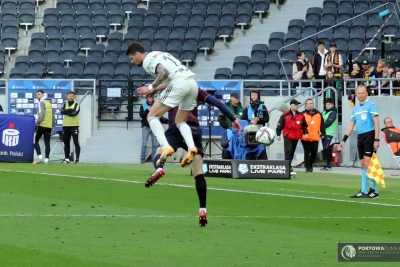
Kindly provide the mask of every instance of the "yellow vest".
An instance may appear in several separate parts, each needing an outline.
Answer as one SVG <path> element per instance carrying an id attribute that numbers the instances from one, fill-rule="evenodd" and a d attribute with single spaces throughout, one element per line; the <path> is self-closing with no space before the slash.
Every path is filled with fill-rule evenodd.
<path id="1" fill-rule="evenodd" d="M 47 100 L 41 100 L 45 105 L 45 114 L 43 118 L 43 119 L 39 125 L 39 126 L 47 128 L 52 128 L 53 126 L 53 109 L 51 103 Z M 39 104 L 40 106 L 40 103 Z"/>
<path id="2" fill-rule="evenodd" d="M 63 122 L 63 126 L 70 127 L 75 126 L 79 126 L 79 119 L 78 115 L 74 116 L 72 116 L 64 115 Z M 68 110 L 74 110 L 76 105 L 78 104 L 75 100 L 73 104 L 69 106 L 68 103 L 65 103 L 65 109 Z"/>

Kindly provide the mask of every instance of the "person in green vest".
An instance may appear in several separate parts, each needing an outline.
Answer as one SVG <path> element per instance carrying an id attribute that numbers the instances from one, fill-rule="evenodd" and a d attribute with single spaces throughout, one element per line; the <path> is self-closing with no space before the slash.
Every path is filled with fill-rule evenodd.
<path id="1" fill-rule="evenodd" d="M 72 137 L 75 147 L 75 163 L 79 162 L 80 151 L 79 138 L 79 117 L 78 115 L 80 111 L 80 105 L 75 100 L 75 94 L 73 91 L 69 91 L 67 94 L 68 101 L 64 103 L 61 109 L 61 114 L 64 115 L 63 122 L 63 137 L 64 149 L 65 157 L 62 163 L 70 163 L 69 154 L 70 156 L 70 142 Z"/>
<path id="2" fill-rule="evenodd" d="M 34 145 L 36 153 L 39 159 L 37 162 L 33 162 L 33 164 L 43 163 L 43 158 L 41 153 L 41 149 L 39 143 L 40 138 L 44 135 L 45 151 L 45 155 L 44 164 L 48 164 L 50 152 L 50 143 L 51 133 L 55 123 L 53 112 L 52 104 L 47 100 L 45 98 L 43 89 L 36 92 L 36 97 L 39 101 L 37 109 L 36 124 L 35 144 Z"/>
<path id="3" fill-rule="evenodd" d="M 225 104 L 229 111 L 231 111 L 234 115 L 235 117 L 240 119 L 243 115 L 244 113 L 244 109 L 242 105 L 239 100 L 239 94 L 236 92 L 232 92 L 230 95 L 230 100 Z M 225 129 L 231 128 L 230 127 L 232 123 L 230 119 L 225 115 L 222 113 L 220 113 L 218 119 L 219 122 L 221 126 Z"/>
<path id="4" fill-rule="evenodd" d="M 332 99 L 328 98 L 330 99 L 326 99 L 325 109 L 322 113 L 326 134 L 322 139 L 323 153 L 324 156 L 326 160 L 326 165 L 320 169 L 326 171 L 330 171 L 332 170 L 331 161 L 331 156 L 330 143 L 335 134 L 335 132 L 337 124 L 337 110 Z"/>

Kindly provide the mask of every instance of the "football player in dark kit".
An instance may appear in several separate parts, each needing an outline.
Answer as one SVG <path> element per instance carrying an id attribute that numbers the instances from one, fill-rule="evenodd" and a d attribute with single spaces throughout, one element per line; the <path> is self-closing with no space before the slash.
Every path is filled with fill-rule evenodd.
<path id="1" fill-rule="evenodd" d="M 192 174 L 195 179 L 195 185 L 200 204 L 199 215 L 199 225 L 203 227 L 207 225 L 206 197 L 207 189 L 207 185 L 203 173 L 202 164 L 203 166 L 203 158 L 202 133 L 198 120 L 198 112 L 197 107 L 192 110 L 187 118 L 187 123 L 191 129 L 195 145 L 198 149 L 198 153 L 194 158 L 192 166 Z M 173 147 L 175 151 L 179 148 L 188 149 L 185 141 L 175 123 L 175 118 L 177 111 L 177 107 L 168 112 L 169 126 L 165 133 L 168 143 Z M 232 127 L 240 131 L 241 126 L 235 117 L 225 106 L 225 105 L 205 91 L 198 88 L 197 104 L 202 103 L 207 103 L 216 107 L 227 116 L 232 122 Z M 160 178 L 165 175 L 165 172 L 162 165 L 158 166 L 156 164 L 163 150 L 159 147 L 153 160 L 154 166 L 156 170 L 154 174 L 146 181 L 145 186 L 148 187 L 152 186 Z"/>

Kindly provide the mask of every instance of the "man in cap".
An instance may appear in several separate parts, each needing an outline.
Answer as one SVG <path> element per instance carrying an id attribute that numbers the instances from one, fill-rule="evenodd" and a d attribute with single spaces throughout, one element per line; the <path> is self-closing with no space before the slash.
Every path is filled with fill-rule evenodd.
<path id="1" fill-rule="evenodd" d="M 340 70 L 342 69 L 343 65 L 343 61 L 341 55 L 336 51 L 337 49 L 337 47 L 335 43 L 331 43 L 330 46 L 330 51 L 326 54 L 325 58 L 325 62 L 324 66 L 327 71 L 330 70 L 334 73 L 334 77 L 339 77 L 340 79 Z"/>
<path id="2" fill-rule="evenodd" d="M 268 111 L 266 107 L 260 99 L 260 95 L 258 91 L 251 91 L 250 94 L 250 103 L 245 109 L 243 115 L 241 119 L 243 120 L 247 120 L 250 124 L 263 126 L 267 123 L 269 122 L 269 115 Z"/>
<path id="3" fill-rule="evenodd" d="M 306 138 L 308 138 L 308 132 L 307 127 L 308 127 L 307 123 L 303 114 L 298 111 L 299 106 L 300 102 L 295 99 L 290 100 L 290 109 L 284 112 L 281 116 L 278 122 L 276 130 L 277 140 L 280 141 L 281 139 L 281 134 L 283 130 L 285 160 L 289 160 L 290 164 L 293 159 L 296 147 L 298 142 L 302 137 L 303 133 Z M 292 167 L 289 168 L 292 174 L 294 171 Z"/>
<path id="4" fill-rule="evenodd" d="M 226 104 L 226 106 L 231 113 L 234 114 L 235 117 L 240 119 L 243 115 L 244 113 L 244 109 L 241 104 L 239 100 L 239 94 L 236 92 L 232 92 L 230 95 L 230 99 Z M 218 120 L 220 124 L 224 129 L 228 129 L 231 125 L 232 123 L 230 119 L 225 115 L 222 113 L 220 113 L 218 119 Z"/>

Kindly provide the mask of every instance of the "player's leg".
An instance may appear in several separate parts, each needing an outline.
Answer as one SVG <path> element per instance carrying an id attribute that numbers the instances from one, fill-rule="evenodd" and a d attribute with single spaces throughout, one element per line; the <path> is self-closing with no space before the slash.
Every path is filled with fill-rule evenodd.
<path id="1" fill-rule="evenodd" d="M 177 91 L 181 91 L 183 97 L 179 103 L 179 109 L 175 119 L 178 128 L 185 140 L 185 142 L 188 148 L 187 153 L 181 162 L 181 167 L 186 167 L 190 165 L 198 151 L 194 143 L 194 142 L 190 127 L 187 125 L 186 120 L 191 110 L 193 110 L 197 105 L 198 86 L 196 81 L 193 79 L 189 79 L 183 80 L 177 85 Z"/>
<path id="2" fill-rule="evenodd" d="M 77 163 L 79 162 L 81 147 L 80 149 L 79 138 L 79 127 L 74 127 L 73 130 L 72 134 L 72 138 L 74 143 L 75 149 L 75 163 Z"/>
<path id="3" fill-rule="evenodd" d="M 151 131 L 150 134 L 150 135 L 152 143 L 152 154 L 151 152 L 152 159 L 154 159 L 158 145 L 157 140 L 155 136 Z"/>
<path id="4" fill-rule="evenodd" d="M 156 100 L 151 108 L 147 117 L 150 128 L 153 133 L 156 137 L 158 142 L 163 150 L 161 155 L 159 159 L 159 164 L 164 164 L 168 156 L 172 155 L 174 152 L 173 148 L 171 147 L 166 138 L 164 132 L 164 128 L 160 122 L 159 118 L 163 115 L 173 107 L 177 106 L 170 105 L 167 103 L 161 103 L 167 98 L 163 98 L 168 96 L 168 87 L 167 90 L 161 98 Z"/>
<path id="5" fill-rule="evenodd" d="M 43 134 L 44 138 L 45 148 L 45 159 L 44 163 L 47 164 L 49 159 L 50 153 L 50 145 L 51 133 L 52 129 L 50 128 L 45 128 L 45 130 Z"/>
<path id="6" fill-rule="evenodd" d="M 318 150 L 318 148 L 319 142 L 317 141 L 312 141 L 314 142 L 310 142 L 311 147 L 310 152 L 310 169 L 312 173 L 313 170 L 313 162 L 314 164 L 317 156 Z"/>
<path id="7" fill-rule="evenodd" d="M 143 126 L 142 129 L 142 138 L 141 153 L 140 160 L 141 158 L 141 163 L 144 163 L 146 159 L 147 145 L 149 136 L 150 136 L 151 129 L 149 127 Z"/>
<path id="8" fill-rule="evenodd" d="M 164 167 L 164 163 L 160 164 L 159 160 L 161 156 L 162 152 L 162 150 L 160 146 L 156 151 L 153 161 L 155 171 L 147 180 L 145 184 L 145 187 L 150 187 L 156 183 L 159 179 L 165 175 Z M 171 146 L 175 151 L 184 144 L 183 138 L 180 134 L 179 130 L 175 127 L 177 126 L 173 126 L 169 128 L 168 128 L 165 134 L 167 140 L 171 145 Z"/>
<path id="9" fill-rule="evenodd" d="M 198 149 L 198 154 L 194 156 L 192 167 L 192 174 L 195 180 L 195 186 L 199 201 L 199 225 L 203 227 L 207 225 L 207 211 L 206 206 L 207 188 L 207 184 L 203 172 L 203 156 L 202 135 L 201 130 L 199 126 L 192 126 L 191 127 L 196 148 Z"/>
<path id="10" fill-rule="evenodd" d="M 63 161 L 61 162 L 64 163 L 69 163 L 70 148 L 71 132 L 71 128 L 69 127 L 63 127 L 63 134 L 64 152 L 64 156 L 65 156 Z"/>
<path id="11" fill-rule="evenodd" d="M 311 146 L 310 142 L 301 140 L 302 146 L 303 144 L 304 155 L 304 159 L 305 171 L 307 172 L 311 172 L 310 167 L 311 166 L 310 162 Z"/>
<path id="12" fill-rule="evenodd" d="M 36 130 L 35 139 L 34 147 L 37 155 L 39 159 L 37 162 L 33 162 L 33 164 L 41 163 L 43 160 L 41 153 L 41 149 L 39 143 L 39 141 L 42 136 L 44 132 L 43 130 L 44 128 L 40 126 L 37 126 Z"/>

